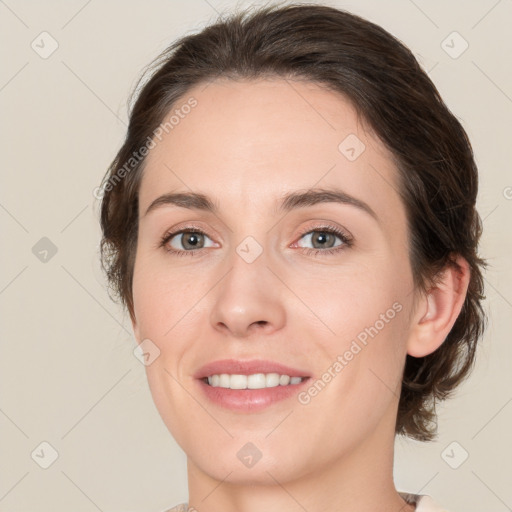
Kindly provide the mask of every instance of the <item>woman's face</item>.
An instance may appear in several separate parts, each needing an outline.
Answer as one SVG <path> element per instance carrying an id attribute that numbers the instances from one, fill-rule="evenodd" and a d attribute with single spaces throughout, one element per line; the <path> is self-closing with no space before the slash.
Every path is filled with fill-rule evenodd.
<path id="1" fill-rule="evenodd" d="M 282 484 L 365 452 L 374 458 L 392 446 L 402 371 L 406 354 L 414 298 L 405 210 L 398 194 L 398 175 L 389 153 L 377 139 L 365 130 L 348 100 L 313 83 L 276 81 L 216 81 L 193 88 L 163 121 L 176 116 L 159 135 L 147 158 L 139 196 L 139 228 L 133 287 L 136 338 L 151 353 L 146 368 L 151 393 L 162 418 L 196 470 L 219 480 L 272 482 L 269 473 Z M 209 385 L 200 378 L 214 373 L 256 375 L 247 379 L 251 386 L 271 385 L 266 389 L 233 390 Z M 232 366 L 202 371 L 203 366 L 220 360 L 265 361 L 271 366 Z M 307 379 L 296 385 L 265 374 L 294 372 L 272 367 L 272 363 L 285 365 Z M 217 210 L 205 209 L 206 201 L 156 200 L 165 194 L 202 194 Z M 244 387 L 244 378 L 220 377 L 220 384 Z M 166 234 L 188 229 L 201 231 L 177 234 L 160 245 Z M 298 198 L 282 202 L 285 195 L 310 193 Z"/>

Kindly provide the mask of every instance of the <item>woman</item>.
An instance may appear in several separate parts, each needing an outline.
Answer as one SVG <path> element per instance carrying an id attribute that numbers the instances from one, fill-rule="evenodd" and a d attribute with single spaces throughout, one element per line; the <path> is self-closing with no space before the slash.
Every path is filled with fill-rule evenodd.
<path id="1" fill-rule="evenodd" d="M 177 41 L 158 58 L 133 107 L 126 139 L 102 183 L 102 261 L 112 288 L 129 311 L 155 403 L 165 424 L 187 455 L 189 501 L 172 509 L 200 511 L 430 511 L 441 510 L 431 497 L 398 492 L 393 483 L 393 449 L 395 434 L 426 441 L 435 437 L 435 401 L 446 398 L 469 373 L 484 323 L 482 261 L 477 252 L 482 223 L 475 208 L 478 175 L 468 137 L 410 51 L 382 28 L 350 13 L 326 6 L 289 4 L 239 13 Z"/>

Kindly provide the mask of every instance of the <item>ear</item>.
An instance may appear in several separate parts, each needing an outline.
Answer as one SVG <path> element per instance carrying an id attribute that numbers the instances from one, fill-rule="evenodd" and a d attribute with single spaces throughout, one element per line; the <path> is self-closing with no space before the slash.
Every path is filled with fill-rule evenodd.
<path id="1" fill-rule="evenodd" d="M 407 353 L 414 357 L 423 357 L 433 352 L 442 345 L 459 315 L 465 300 L 470 278 L 470 270 L 467 262 L 462 256 L 458 256 L 454 259 L 455 265 L 449 263 L 437 277 L 434 285 L 428 292 L 422 296 L 417 307 L 411 334 L 407 343 Z"/>

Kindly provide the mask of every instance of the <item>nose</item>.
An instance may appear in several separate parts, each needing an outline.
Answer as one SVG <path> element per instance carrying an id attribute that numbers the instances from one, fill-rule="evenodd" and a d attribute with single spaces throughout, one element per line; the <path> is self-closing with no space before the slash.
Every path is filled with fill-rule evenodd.
<path id="1" fill-rule="evenodd" d="M 257 259 L 249 263 L 236 253 L 230 258 L 231 268 L 217 286 L 213 298 L 213 304 L 210 317 L 213 328 L 231 337 L 245 338 L 254 333 L 262 333 L 269 334 L 282 328 L 285 323 L 285 288 L 275 275 L 276 269 L 269 270 L 265 250 Z"/>

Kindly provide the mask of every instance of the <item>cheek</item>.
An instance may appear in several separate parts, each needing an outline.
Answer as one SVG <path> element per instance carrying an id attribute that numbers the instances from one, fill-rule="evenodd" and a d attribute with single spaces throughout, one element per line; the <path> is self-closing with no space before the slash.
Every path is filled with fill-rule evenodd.
<path id="1" fill-rule="evenodd" d="M 310 346 L 309 355 L 312 360 L 318 359 L 319 345 L 324 353 L 324 368 L 316 368 L 319 373 L 328 372 L 341 376 L 333 387 L 338 389 L 335 396 L 348 396 L 349 389 L 360 399 L 365 395 L 369 401 L 380 395 L 392 399 L 391 392 L 399 394 L 402 368 L 405 358 L 408 327 L 408 313 L 411 284 L 407 275 L 400 276 L 398 265 L 391 260 L 386 262 L 382 260 L 380 266 L 375 263 L 348 272 L 335 274 L 324 282 L 312 279 L 304 289 L 305 300 L 322 320 L 309 334 L 310 339 L 318 341 Z M 317 328 L 323 329 L 320 336 Z M 337 401 L 336 397 L 330 398 Z"/>
<path id="2" fill-rule="evenodd" d="M 308 417 L 316 415 L 327 415 L 336 433 L 331 440 L 333 453 L 350 440 L 362 439 L 370 435 L 385 416 L 385 421 L 393 423 L 400 394 L 403 366 L 405 359 L 405 332 L 406 316 L 405 307 L 398 301 L 390 302 L 382 298 L 367 302 L 362 308 L 351 308 L 352 304 L 349 300 L 344 303 L 348 308 L 341 318 L 330 320 L 337 336 L 324 336 L 322 342 L 323 357 L 321 366 L 317 368 L 316 378 L 299 398 L 300 403 L 305 405 L 303 413 Z M 320 352 L 318 343 L 311 348 L 310 359 L 315 360 Z"/>
<path id="3" fill-rule="evenodd" d="M 162 266 L 162 262 L 154 259 L 141 257 L 135 264 L 132 289 L 135 315 L 142 335 L 149 337 L 153 336 L 157 339 L 164 338 L 171 335 L 174 328 L 179 326 L 180 318 L 186 320 L 186 316 L 201 295 L 199 289 L 200 281 L 195 273 L 184 271 L 178 272 Z"/>
<path id="4" fill-rule="evenodd" d="M 159 355 L 151 364 L 145 367 L 149 388 L 154 402 L 163 420 L 173 435 L 179 439 L 186 438 L 187 422 L 183 422 L 183 412 L 190 408 L 190 398 L 178 383 L 187 381 L 182 369 L 183 363 L 186 359 L 191 335 L 194 331 L 192 324 L 198 322 L 192 310 L 200 295 L 189 276 L 163 269 L 161 264 L 148 258 L 144 260 L 140 258 L 135 264 L 133 282 L 134 311 L 141 340 L 149 339 L 158 347 Z"/>
<path id="5" fill-rule="evenodd" d="M 389 325 L 397 323 L 396 320 L 405 306 L 404 302 L 410 292 L 409 277 L 400 274 L 397 263 L 390 258 L 389 261 L 371 262 L 332 269 L 327 273 L 306 276 L 302 276 L 302 283 L 297 282 L 295 286 L 300 286 L 300 296 L 319 320 L 318 325 L 322 325 L 331 332 L 333 344 L 340 340 L 351 340 L 358 337 L 363 341 L 368 335 L 368 330 L 375 332 L 374 326 L 378 331 L 390 330 Z"/>

